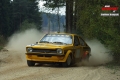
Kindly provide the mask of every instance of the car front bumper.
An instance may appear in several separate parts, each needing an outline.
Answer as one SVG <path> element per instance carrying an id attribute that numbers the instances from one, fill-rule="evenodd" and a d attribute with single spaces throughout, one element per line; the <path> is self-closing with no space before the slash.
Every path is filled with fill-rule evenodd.
<path id="1" fill-rule="evenodd" d="M 65 62 L 66 60 L 66 58 L 64 54 L 48 53 L 50 54 L 44 53 L 25 53 L 26 55 L 26 59 L 29 60 L 39 62 Z"/>

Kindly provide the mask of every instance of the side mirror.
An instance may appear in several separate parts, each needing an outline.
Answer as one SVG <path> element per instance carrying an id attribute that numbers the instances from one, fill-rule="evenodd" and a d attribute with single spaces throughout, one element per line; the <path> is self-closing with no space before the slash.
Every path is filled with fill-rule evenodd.
<path id="1" fill-rule="evenodd" d="M 35 43 L 38 44 L 38 42 Z"/>

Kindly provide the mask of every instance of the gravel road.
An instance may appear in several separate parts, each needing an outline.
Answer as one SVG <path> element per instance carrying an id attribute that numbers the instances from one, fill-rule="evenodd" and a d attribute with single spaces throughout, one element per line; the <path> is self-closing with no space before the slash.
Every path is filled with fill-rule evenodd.
<path id="1" fill-rule="evenodd" d="M 29 67 L 27 66 L 24 53 L 22 53 L 14 51 L 9 51 L 7 52 L 0 52 L 0 80 L 120 80 L 120 72 L 119 70 L 117 71 L 114 69 L 106 68 L 106 67 L 102 65 L 103 66 L 85 66 L 80 63 L 68 68 L 64 68 L 60 67 L 57 65 L 40 65 L 33 67 Z M 116 68 L 118 69 L 120 68 Z"/>

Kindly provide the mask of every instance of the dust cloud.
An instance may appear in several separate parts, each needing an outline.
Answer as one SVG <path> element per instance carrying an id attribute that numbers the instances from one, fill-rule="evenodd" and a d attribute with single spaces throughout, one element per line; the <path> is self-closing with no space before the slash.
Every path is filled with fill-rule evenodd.
<path id="1" fill-rule="evenodd" d="M 18 32 L 12 35 L 9 39 L 9 41 L 6 47 L 8 48 L 6 49 L 12 50 L 24 52 L 27 51 L 25 49 L 26 45 L 32 44 L 37 42 L 37 40 L 41 40 L 40 39 L 44 34 L 36 29 L 29 29 L 23 32 Z"/>
<path id="2" fill-rule="evenodd" d="M 106 48 L 103 44 L 99 43 L 101 42 L 95 39 L 92 40 L 88 40 L 86 41 L 87 43 L 91 48 L 91 55 L 89 59 L 89 61 L 83 60 L 82 63 L 84 65 L 91 65 L 89 66 L 94 65 L 103 65 L 113 60 L 112 54 L 108 52 L 110 52 L 110 50 Z"/>
<path id="3" fill-rule="evenodd" d="M 40 39 L 44 34 L 44 33 L 39 31 L 36 29 L 28 29 L 28 30 L 20 32 L 17 32 L 10 37 L 9 40 L 8 45 L 7 43 L 6 47 L 10 53 L 11 56 L 13 61 L 19 61 L 26 62 L 25 58 L 26 60 L 25 56 L 26 48 L 26 46 L 32 44 L 33 44 L 39 41 Z"/>

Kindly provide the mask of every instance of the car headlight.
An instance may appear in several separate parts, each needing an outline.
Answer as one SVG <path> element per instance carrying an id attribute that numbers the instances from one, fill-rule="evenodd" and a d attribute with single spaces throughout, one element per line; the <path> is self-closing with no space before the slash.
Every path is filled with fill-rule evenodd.
<path id="1" fill-rule="evenodd" d="M 60 54 L 64 53 L 63 52 L 62 49 L 57 49 L 57 53 Z"/>
<path id="2" fill-rule="evenodd" d="M 31 48 L 27 48 L 28 53 L 29 52 L 32 52 L 34 50 Z"/>

